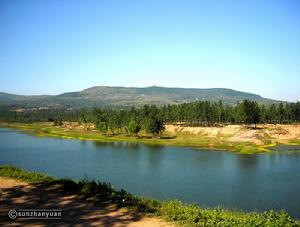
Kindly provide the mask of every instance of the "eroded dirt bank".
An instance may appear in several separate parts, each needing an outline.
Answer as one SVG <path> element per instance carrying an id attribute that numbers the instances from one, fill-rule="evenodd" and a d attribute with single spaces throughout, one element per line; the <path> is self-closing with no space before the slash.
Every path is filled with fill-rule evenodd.
<path id="1" fill-rule="evenodd" d="M 257 145 L 261 145 L 272 142 L 273 143 L 290 143 L 294 140 L 300 140 L 300 124 L 282 125 L 284 124 L 276 125 L 269 124 L 267 125 L 257 125 L 256 130 L 255 128 L 239 125 L 229 125 L 221 127 L 189 127 L 177 125 L 165 125 L 166 132 L 172 134 L 184 133 L 194 135 L 208 137 L 213 137 L 226 140 L 233 142 L 251 142 Z"/>

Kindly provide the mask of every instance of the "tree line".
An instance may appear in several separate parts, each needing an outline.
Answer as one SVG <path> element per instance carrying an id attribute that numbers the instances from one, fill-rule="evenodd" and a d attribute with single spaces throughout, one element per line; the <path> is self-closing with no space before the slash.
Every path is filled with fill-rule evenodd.
<path id="1" fill-rule="evenodd" d="M 52 121 L 57 125 L 61 125 L 63 121 L 75 121 L 81 123 L 93 123 L 99 131 L 103 132 L 120 133 L 126 133 L 137 134 L 140 130 L 144 130 L 149 133 L 154 134 L 160 134 L 164 128 L 164 124 L 181 124 L 189 126 L 212 126 L 228 124 L 250 124 L 265 123 L 263 124 L 291 123 L 300 122 L 300 102 L 294 103 L 283 103 L 267 105 L 259 105 L 256 101 L 245 100 L 235 105 L 226 105 L 221 102 L 197 101 L 189 103 L 166 105 L 159 107 L 155 105 L 145 105 L 141 108 L 113 109 L 98 108 L 77 110 L 46 110 L 18 112 L 9 110 L 0 110 L 0 121 L 15 122 L 27 122 Z"/>

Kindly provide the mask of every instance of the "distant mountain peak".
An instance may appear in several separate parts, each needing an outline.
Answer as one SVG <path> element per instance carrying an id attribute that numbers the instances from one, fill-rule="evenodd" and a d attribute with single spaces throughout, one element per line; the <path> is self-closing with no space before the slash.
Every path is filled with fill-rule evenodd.
<path id="1" fill-rule="evenodd" d="M 65 107 L 77 108 L 88 107 L 118 107 L 141 106 L 145 104 L 154 104 L 158 105 L 173 104 L 178 104 L 186 102 L 201 101 L 205 100 L 216 102 L 220 100 L 226 104 L 234 104 L 245 99 L 251 100 L 266 104 L 277 103 L 278 101 L 261 97 L 260 95 L 239 91 L 227 88 L 203 88 L 205 89 L 193 88 L 163 87 L 159 86 L 139 87 L 124 87 L 120 86 L 116 87 L 108 86 L 94 86 L 77 92 L 69 92 L 58 95 L 40 96 L 26 96 L 9 94 L 0 92 L 0 105 L 30 106 L 39 107 L 39 106 L 56 107 L 64 108 Z"/>

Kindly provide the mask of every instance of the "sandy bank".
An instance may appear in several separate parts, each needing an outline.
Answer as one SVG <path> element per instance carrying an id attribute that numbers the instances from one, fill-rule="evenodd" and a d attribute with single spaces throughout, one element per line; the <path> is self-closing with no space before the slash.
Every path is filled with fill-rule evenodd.
<path id="1" fill-rule="evenodd" d="M 280 143 L 288 143 L 292 140 L 300 140 L 300 124 L 296 124 L 284 125 L 283 124 L 277 125 L 273 125 L 269 124 L 267 125 L 257 125 L 256 129 L 241 125 L 229 125 L 221 127 L 189 127 L 177 125 L 166 125 L 166 132 L 171 134 L 175 134 L 182 133 L 189 134 L 193 136 L 212 137 L 220 139 L 227 140 L 233 142 L 251 142 L 257 145 L 262 145 L 267 143 L 265 142 Z"/>

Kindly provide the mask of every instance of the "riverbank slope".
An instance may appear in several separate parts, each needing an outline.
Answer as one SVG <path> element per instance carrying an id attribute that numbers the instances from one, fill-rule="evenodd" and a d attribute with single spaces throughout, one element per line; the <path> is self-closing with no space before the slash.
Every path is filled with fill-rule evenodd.
<path id="1" fill-rule="evenodd" d="M 221 127 L 190 127 L 179 125 L 165 125 L 165 132 L 160 136 L 150 136 L 142 131 L 138 136 L 134 136 L 122 133 L 101 133 L 94 128 L 93 124 L 81 124 L 74 122 L 64 122 L 62 126 L 54 126 L 53 123 L 43 122 L 45 123 L 33 123 L 29 124 L 19 123 L 0 123 L 0 127 L 7 127 L 20 129 L 27 132 L 32 133 L 38 136 L 49 136 L 70 139 L 93 140 L 105 142 L 115 142 L 122 141 L 155 145 L 185 146 L 206 149 L 216 149 L 232 151 L 249 154 L 254 153 L 271 152 L 269 148 L 278 144 L 300 145 L 300 124 L 293 124 L 285 125 L 281 124 L 273 125 L 259 125 L 255 128 L 242 125 L 229 125 Z"/>
<path id="2" fill-rule="evenodd" d="M 232 211 L 220 208 L 203 209 L 195 205 L 188 205 L 176 200 L 166 201 L 160 201 L 151 199 L 136 197 L 122 190 L 116 190 L 109 184 L 85 180 L 77 182 L 69 179 L 56 179 L 40 173 L 30 172 L 11 166 L 0 166 L 0 193 L 1 191 L 0 222 L 0 226 L 29 226 L 33 224 L 41 226 L 52 226 L 63 225 L 67 226 L 77 224 L 80 226 L 90 226 L 94 225 L 101 226 L 155 226 L 193 226 L 300 226 L 299 221 L 291 218 L 286 212 L 277 212 L 269 211 L 265 213 Z M 13 220 L 8 217 L 8 212 L 12 209 L 61 209 L 63 213 L 62 219 L 56 220 L 22 220 L 17 218 Z M 163 221 L 157 218 L 162 218 L 173 223 Z M 150 215 L 153 217 L 147 217 L 144 215 Z"/>
<path id="3" fill-rule="evenodd" d="M 120 227 L 124 226 L 133 227 L 174 227 L 174 225 L 153 217 L 148 217 L 140 213 L 131 211 L 127 209 L 119 209 L 112 206 L 97 206 L 91 201 L 84 199 L 82 195 L 67 192 L 63 190 L 59 189 L 59 185 L 31 184 L 22 181 L 0 176 L 0 193 L 1 191 L 0 222 L 0 226 L 30 226 L 34 225 L 43 226 L 69 226 L 73 225 L 80 226 L 103 226 Z M 40 220 L 38 219 L 26 220 L 18 218 L 12 219 L 8 217 L 8 212 L 13 209 L 15 210 L 28 209 L 58 209 L 62 211 L 62 218 L 58 220 Z"/>

